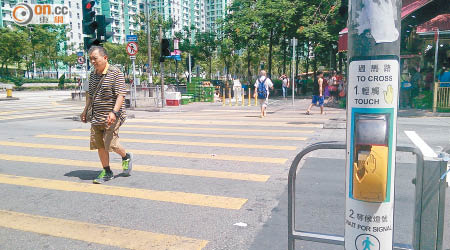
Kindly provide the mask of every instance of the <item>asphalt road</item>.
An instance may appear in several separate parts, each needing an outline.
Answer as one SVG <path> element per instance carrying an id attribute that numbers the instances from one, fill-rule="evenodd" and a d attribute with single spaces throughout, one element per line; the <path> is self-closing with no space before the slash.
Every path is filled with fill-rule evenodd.
<path id="1" fill-rule="evenodd" d="M 73 116 L 82 110 L 82 102 L 67 101 L 71 93 L 62 91 L 43 92 L 14 92 L 20 100 L 3 102 L 0 120 L 0 186 L 3 196 L 0 202 L 0 249 L 182 249 L 231 250 L 250 249 L 284 250 L 287 245 L 287 174 L 292 159 L 306 145 L 321 141 L 345 141 L 345 129 L 324 129 L 323 124 L 343 122 L 345 110 L 329 110 L 324 117 L 316 113 L 310 117 L 302 114 L 309 100 L 299 100 L 293 108 L 289 99 L 271 101 L 268 118 L 259 119 L 257 107 L 228 106 L 200 103 L 174 108 L 165 108 L 161 112 L 129 111 L 135 118 L 127 120 L 120 132 L 121 144 L 135 154 L 134 171 L 130 177 L 120 177 L 120 158 L 112 153 L 113 171 L 119 177 L 102 185 L 92 185 L 92 179 L 101 171 L 96 151 L 89 151 L 89 125 L 72 120 Z M 312 153 L 303 166 L 298 179 L 298 226 L 307 230 L 343 234 L 344 190 L 344 153 L 337 151 Z M 395 240 L 406 243 L 411 240 L 412 220 L 414 161 L 410 155 L 398 156 Z M 450 119 L 441 117 L 399 117 L 398 145 L 410 144 L 402 130 L 416 130 L 432 147 L 445 146 L 449 141 L 448 131 Z M 330 246 L 298 242 L 299 249 L 343 249 Z M 450 240 L 447 234 L 444 249 L 450 249 Z M 450 226 L 446 218 L 446 228 Z"/>

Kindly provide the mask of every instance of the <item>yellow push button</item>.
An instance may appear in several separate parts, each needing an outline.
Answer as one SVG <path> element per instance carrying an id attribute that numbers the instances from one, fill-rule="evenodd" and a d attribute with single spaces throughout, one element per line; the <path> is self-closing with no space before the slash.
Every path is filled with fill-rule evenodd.
<path id="1" fill-rule="evenodd" d="M 371 202 L 382 202 L 386 199 L 388 164 L 388 146 L 371 146 L 370 151 L 361 151 L 357 152 L 353 165 L 353 198 L 359 200 Z"/>

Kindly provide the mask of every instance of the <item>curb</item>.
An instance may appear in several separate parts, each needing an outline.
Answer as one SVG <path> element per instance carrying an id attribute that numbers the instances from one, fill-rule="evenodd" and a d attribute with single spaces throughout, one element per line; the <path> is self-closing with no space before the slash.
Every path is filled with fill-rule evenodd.
<path id="1" fill-rule="evenodd" d="M 0 98 L 0 101 L 8 101 L 15 100 L 19 100 L 19 98 L 15 97 L 12 97 L 8 98 Z"/>

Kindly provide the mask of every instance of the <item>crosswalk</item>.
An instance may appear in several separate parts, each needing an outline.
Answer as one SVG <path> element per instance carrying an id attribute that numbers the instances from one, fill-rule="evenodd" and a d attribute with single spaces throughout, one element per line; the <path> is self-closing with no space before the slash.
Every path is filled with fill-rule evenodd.
<path id="1" fill-rule="evenodd" d="M 65 117 L 81 112 L 83 108 L 83 103 L 70 101 L 70 92 L 66 91 L 51 91 L 42 96 L 42 92 L 33 93 L 25 92 L 26 93 L 15 92 L 14 96 L 19 98 L 18 100 L 4 101 L 1 102 L 2 107 L 2 111 L 0 111 L 0 123 L 5 122 L 9 122 L 19 120 L 26 120 L 41 119 L 55 117 Z"/>
<path id="2" fill-rule="evenodd" d="M 32 129 L 26 137 L 10 126 L 11 133 L 0 133 L 0 187 L 4 193 L 4 199 L 0 203 L 0 227 L 16 235 L 18 242 L 9 242 L 0 233 L 0 249 L 22 249 L 26 239 L 20 232 L 65 239 L 67 244 L 71 244 L 72 240 L 93 244 L 90 249 L 156 249 L 198 250 L 203 249 L 245 249 L 252 237 L 240 236 L 245 234 L 254 235 L 261 220 L 273 208 L 261 206 L 262 201 L 267 204 L 276 202 L 277 194 L 272 194 L 281 177 L 287 176 L 286 170 L 290 162 L 302 146 L 321 129 L 324 118 L 316 117 L 294 116 L 295 112 L 284 111 L 265 119 L 254 118 L 255 109 L 238 110 L 234 112 L 214 106 L 198 112 L 170 113 L 135 112 L 136 119 L 128 119 L 119 132 L 121 144 L 135 155 L 132 177 L 124 177 L 119 174 L 113 180 L 102 185 L 95 185 L 91 182 L 100 169 L 97 153 L 89 150 L 89 125 L 60 118 L 79 110 L 78 105 L 54 104 L 55 109 L 9 105 L 4 117 L 17 124 L 24 118 L 48 118 L 48 128 Z M 246 231 L 236 234 L 234 223 L 247 219 L 249 224 L 255 224 Z M 111 153 L 111 168 L 116 174 L 121 172 L 120 158 Z M 37 96 L 25 103 L 45 106 L 52 105 L 54 98 L 45 102 Z M 36 245 L 33 249 L 45 249 L 43 245 Z M 26 130 L 28 125 L 24 125 L 17 129 Z M 120 216 L 106 216 L 109 212 Z M 233 242 L 228 239 L 244 239 Z M 58 118 L 62 123 L 53 123 Z"/>

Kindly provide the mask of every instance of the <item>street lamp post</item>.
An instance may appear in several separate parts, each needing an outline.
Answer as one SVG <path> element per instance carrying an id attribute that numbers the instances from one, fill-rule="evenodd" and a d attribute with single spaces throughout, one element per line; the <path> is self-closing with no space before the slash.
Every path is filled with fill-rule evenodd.
<path id="1" fill-rule="evenodd" d="M 151 48 L 151 27 L 150 16 L 149 12 L 151 9 L 149 6 L 149 0 L 146 0 L 145 8 L 147 23 L 147 32 L 148 50 L 148 83 L 151 84 L 153 83 L 152 78 L 152 67 Z"/>
<path id="2" fill-rule="evenodd" d="M 292 38 L 292 48 L 293 46 L 292 55 L 292 68 L 291 72 L 292 77 L 291 81 L 292 91 L 292 104 L 294 107 L 295 95 L 294 97 L 295 93 L 295 58 L 297 42 L 298 41 L 296 38 Z"/>
<path id="3" fill-rule="evenodd" d="M 163 109 L 165 105 L 164 102 L 164 68 L 164 64 L 160 58 L 160 69 L 161 89 L 161 99 L 162 103 L 161 106 Z M 159 28 L 159 34 L 160 46 L 162 43 L 162 37 L 163 35 L 162 30 L 162 26 L 160 23 Z M 163 56 L 162 54 L 161 57 Z"/>

